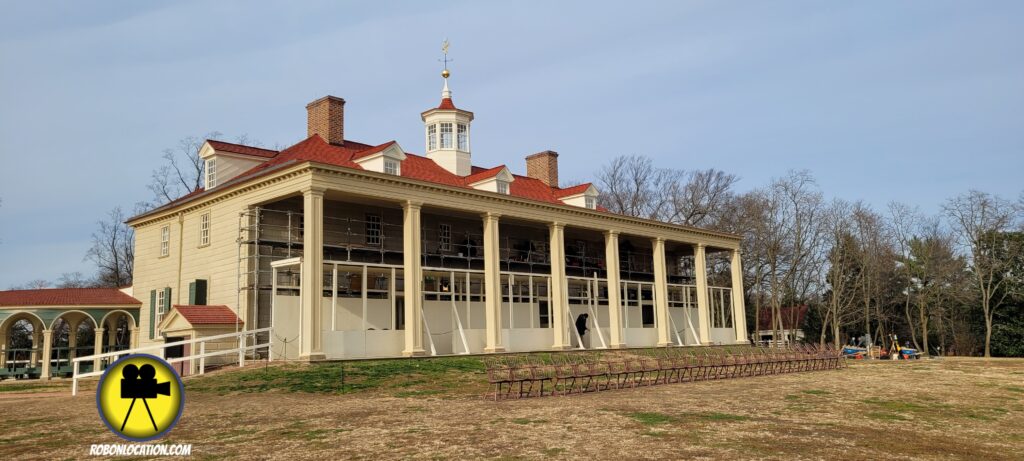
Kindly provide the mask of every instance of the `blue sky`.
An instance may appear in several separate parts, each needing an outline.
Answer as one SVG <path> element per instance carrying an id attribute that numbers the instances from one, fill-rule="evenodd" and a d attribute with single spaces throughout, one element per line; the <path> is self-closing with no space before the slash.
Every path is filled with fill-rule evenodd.
<path id="1" fill-rule="evenodd" d="M 739 191 L 755 188 L 791 169 L 811 169 L 826 195 L 867 202 L 881 209 L 890 199 L 913 203 L 932 214 L 946 198 L 973 188 L 1015 199 L 1024 186 L 1024 2 L 909 1 L 825 2 L 505 2 L 280 2 L 2 1 L 0 25 L 0 289 L 38 278 L 55 279 L 63 272 L 93 270 L 83 259 L 97 220 L 113 207 L 151 198 L 146 186 L 163 150 L 183 137 L 218 130 L 229 140 L 244 133 L 268 146 L 293 144 L 305 136 L 305 104 L 327 93 L 346 98 L 346 137 L 371 144 L 396 139 L 410 152 L 423 152 L 420 112 L 438 103 L 441 40 L 452 41 L 452 87 L 456 104 L 474 112 L 474 163 L 486 166 L 504 163 L 522 174 L 525 155 L 547 149 L 559 151 L 562 179 L 590 179 L 599 165 L 620 154 L 648 154 L 660 165 L 681 168 L 717 168 L 740 175 Z"/>

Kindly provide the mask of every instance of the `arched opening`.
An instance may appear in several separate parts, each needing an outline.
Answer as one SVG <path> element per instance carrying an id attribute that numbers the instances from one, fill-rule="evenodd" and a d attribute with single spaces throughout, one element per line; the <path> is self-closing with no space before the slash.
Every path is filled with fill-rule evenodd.
<path id="1" fill-rule="evenodd" d="M 112 352 L 124 350 L 131 348 L 134 340 L 132 336 L 135 328 L 135 322 L 133 317 L 128 313 L 124 311 L 114 311 L 106 314 L 100 324 L 104 328 L 102 340 L 102 352 Z"/>
<path id="2" fill-rule="evenodd" d="M 73 366 L 72 362 L 74 358 L 93 354 L 95 349 L 95 323 L 91 316 L 83 312 L 77 311 L 68 311 L 53 321 L 51 329 L 50 372 L 53 377 L 61 376 L 66 377 L 71 375 L 73 371 Z M 83 363 L 80 367 L 80 371 L 91 371 L 91 363 Z"/>
<path id="3" fill-rule="evenodd" d="M 9 378 L 39 378 L 41 367 L 43 338 L 42 337 L 43 323 L 37 316 L 27 313 L 18 313 L 8 318 L 2 325 L 1 331 L 3 340 L 3 352 L 0 356 L 0 379 Z"/>

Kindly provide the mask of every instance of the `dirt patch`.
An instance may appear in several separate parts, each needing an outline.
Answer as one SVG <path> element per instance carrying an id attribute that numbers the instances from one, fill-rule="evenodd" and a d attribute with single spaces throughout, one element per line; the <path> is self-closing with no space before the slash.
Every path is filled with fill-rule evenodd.
<path id="1" fill-rule="evenodd" d="M 369 369 L 345 368 L 346 384 L 339 383 L 342 364 L 271 367 L 262 372 L 258 368 L 191 379 L 186 382 L 186 408 L 180 423 L 165 441 L 193 443 L 193 454 L 201 459 L 425 458 L 446 459 L 588 458 L 809 459 L 1017 459 L 1024 450 L 1024 408 L 1021 379 L 1024 360 L 941 359 L 899 363 L 856 363 L 844 370 L 656 386 L 569 396 L 495 402 L 483 399 L 487 380 L 474 363 L 393 364 Z M 74 398 L 67 393 L 46 398 L 0 399 L 0 459 L 57 459 L 85 457 L 90 443 L 118 442 L 97 417 L 93 395 L 88 391 Z M 296 375 L 310 376 L 310 383 Z"/>

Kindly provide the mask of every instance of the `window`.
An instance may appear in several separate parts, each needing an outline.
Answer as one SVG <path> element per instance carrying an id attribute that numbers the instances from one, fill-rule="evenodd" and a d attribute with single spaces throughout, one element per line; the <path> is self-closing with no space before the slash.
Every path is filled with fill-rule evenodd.
<path id="1" fill-rule="evenodd" d="M 217 183 L 217 171 L 216 158 L 211 158 L 206 160 L 205 165 L 205 181 L 206 189 L 210 189 L 216 187 Z"/>
<path id="2" fill-rule="evenodd" d="M 381 215 L 366 214 L 365 231 L 365 243 L 368 245 L 381 245 L 382 233 Z"/>
<path id="3" fill-rule="evenodd" d="M 428 150 L 431 151 L 435 150 L 437 147 L 437 129 L 436 125 L 432 124 L 427 127 L 428 146 Z"/>
<path id="4" fill-rule="evenodd" d="M 160 252 L 160 256 L 164 257 L 169 255 L 170 229 L 169 226 L 163 226 L 161 229 Z"/>
<path id="5" fill-rule="evenodd" d="M 160 320 L 167 310 L 166 305 L 166 289 L 157 290 L 157 304 L 156 302 L 158 316 L 155 323 L 159 323 Z"/>
<path id="6" fill-rule="evenodd" d="M 500 194 L 509 194 L 509 186 L 508 182 L 499 180 L 497 180 L 496 183 L 497 188 L 497 192 Z"/>
<path id="7" fill-rule="evenodd" d="M 591 197 L 585 197 L 585 207 L 589 209 L 595 209 L 596 207 L 596 202 L 595 198 Z"/>
<path id="8" fill-rule="evenodd" d="M 210 244 L 210 213 L 208 212 L 200 215 L 199 236 L 199 246 L 206 246 Z"/>
<path id="9" fill-rule="evenodd" d="M 440 224 L 438 232 L 438 244 L 439 250 L 444 251 L 451 251 L 451 226 L 448 224 Z"/>
<path id="10" fill-rule="evenodd" d="M 458 150 L 463 151 L 468 151 L 468 130 L 467 125 L 463 124 L 457 124 L 457 140 Z"/>
<path id="11" fill-rule="evenodd" d="M 452 148 L 452 123 L 448 122 L 441 122 L 440 125 L 440 149 L 448 149 Z"/>
<path id="12" fill-rule="evenodd" d="M 399 175 L 399 161 L 392 159 L 384 159 L 384 173 L 392 175 Z"/>

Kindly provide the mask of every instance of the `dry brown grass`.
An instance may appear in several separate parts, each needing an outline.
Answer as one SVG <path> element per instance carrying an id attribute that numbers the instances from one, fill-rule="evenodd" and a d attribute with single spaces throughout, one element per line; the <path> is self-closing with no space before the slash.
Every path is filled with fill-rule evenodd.
<path id="1" fill-rule="evenodd" d="M 277 371 L 275 386 L 230 388 L 239 375 L 225 372 L 187 381 L 185 414 L 165 442 L 189 442 L 196 458 L 281 459 L 481 458 L 842 459 L 1021 459 L 1024 444 L 1024 360 L 943 359 L 896 363 L 857 363 L 843 370 L 720 381 L 676 384 L 567 397 L 548 397 L 494 403 L 481 398 L 485 376 L 469 371 L 426 372 L 402 379 L 384 379 L 371 386 L 308 392 L 279 386 L 281 373 L 300 372 L 306 367 L 293 365 Z M 54 459 L 86 457 L 90 443 L 119 442 L 98 420 L 91 392 L 73 398 L 65 391 L 24 399 L 0 399 L 0 459 L 26 458 Z M 259 381 L 258 371 L 248 370 L 247 383 Z M 358 384 L 358 373 L 349 378 Z"/>

